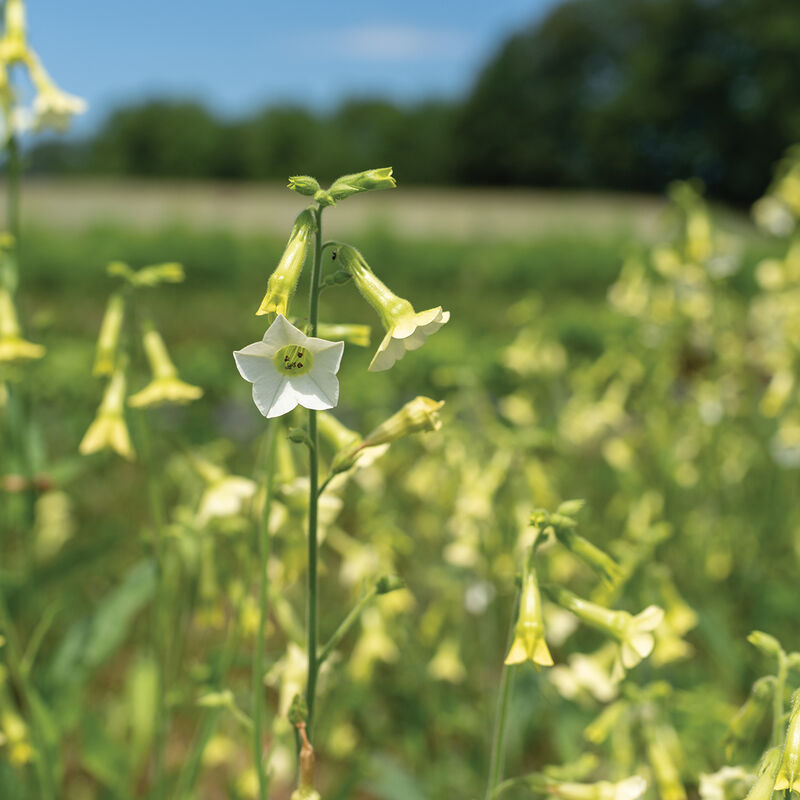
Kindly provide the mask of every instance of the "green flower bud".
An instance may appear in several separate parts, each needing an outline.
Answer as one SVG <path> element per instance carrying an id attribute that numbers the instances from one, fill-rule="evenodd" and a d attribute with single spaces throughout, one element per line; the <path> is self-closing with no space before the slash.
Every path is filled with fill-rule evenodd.
<path id="1" fill-rule="evenodd" d="M 392 167 L 373 169 L 358 173 L 341 176 L 330 186 L 328 191 L 334 200 L 339 200 L 364 191 L 396 188 L 396 182 L 392 175 Z"/>
<path id="2" fill-rule="evenodd" d="M 753 631 L 748 635 L 747 640 L 766 655 L 777 657 L 783 652 L 781 645 L 775 637 L 761 631 Z"/>
<path id="3" fill-rule="evenodd" d="M 335 200 L 327 190 L 320 189 L 313 195 L 314 199 L 321 207 L 325 207 L 335 205 Z"/>
<path id="4" fill-rule="evenodd" d="M 382 576 L 376 581 L 375 586 L 376 593 L 380 595 L 390 593 L 405 588 L 406 584 L 404 580 L 398 576 L 394 575 L 389 575 L 385 576 Z"/>
<path id="5" fill-rule="evenodd" d="M 289 177 L 288 188 L 302 195 L 313 196 L 320 190 L 320 186 L 316 179 L 310 176 L 304 175 L 294 176 Z"/>

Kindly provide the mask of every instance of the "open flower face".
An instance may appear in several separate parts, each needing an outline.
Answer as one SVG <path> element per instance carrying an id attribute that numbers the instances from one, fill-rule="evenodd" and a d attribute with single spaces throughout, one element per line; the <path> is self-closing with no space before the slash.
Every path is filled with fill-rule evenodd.
<path id="1" fill-rule="evenodd" d="M 443 311 L 441 306 L 417 313 L 408 303 L 409 308 L 406 312 L 399 315 L 387 332 L 369 366 L 370 371 L 382 371 L 390 369 L 396 361 L 402 358 L 406 351 L 412 351 L 422 347 L 429 335 L 439 330 L 449 319 L 450 315 L 449 311 Z"/>
<path id="2" fill-rule="evenodd" d="M 298 405 L 315 410 L 331 409 L 338 404 L 339 386 L 337 375 L 345 344 L 308 336 L 288 322 L 283 315 L 278 315 L 260 342 L 253 343 L 234 353 L 235 362 L 242 377 L 253 385 L 253 399 L 260 412 L 267 418 L 274 418 L 290 412 Z"/>

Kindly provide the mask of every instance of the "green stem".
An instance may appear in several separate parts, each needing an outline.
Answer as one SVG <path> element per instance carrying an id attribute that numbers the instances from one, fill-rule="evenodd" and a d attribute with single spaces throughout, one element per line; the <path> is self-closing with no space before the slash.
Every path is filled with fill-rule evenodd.
<path id="1" fill-rule="evenodd" d="M 772 734 L 773 746 L 778 746 L 782 743 L 784 733 L 783 728 L 784 698 L 786 682 L 788 674 L 788 664 L 786 655 L 781 648 L 778 654 L 778 669 L 776 677 L 773 700 L 773 729 Z"/>
<path id="2" fill-rule="evenodd" d="M 317 497 L 321 496 L 324 491 L 338 473 L 330 473 L 319 487 Z"/>
<path id="3" fill-rule="evenodd" d="M 505 738 L 508 710 L 513 689 L 514 675 L 513 669 L 504 663 L 497 705 L 489 769 L 489 778 L 485 796 L 486 800 L 491 800 L 502 779 L 504 767 L 505 745 Z M 506 653 L 512 641 L 520 595 L 517 590 L 507 638 Z"/>
<path id="4" fill-rule="evenodd" d="M 263 765 L 263 753 L 264 675 L 264 655 L 266 628 L 268 613 L 269 579 L 268 570 L 271 542 L 269 531 L 269 521 L 272 502 L 274 475 L 274 466 L 277 436 L 274 425 L 268 422 L 267 437 L 267 458 L 265 484 L 266 493 L 264 507 L 258 533 L 259 577 L 259 623 L 256 639 L 256 649 L 253 663 L 252 682 L 253 704 L 253 752 L 255 767 L 258 776 L 259 800 L 266 800 L 269 792 L 269 777 Z"/>
<path id="5" fill-rule="evenodd" d="M 306 695 L 308 732 L 311 737 L 318 666 L 317 647 L 318 590 L 317 581 L 317 555 L 318 543 L 317 538 L 319 485 L 317 411 L 309 410 L 308 424 L 309 448 L 309 502 L 308 525 L 308 581 L 307 604 L 307 650 L 308 666 Z M 316 336 L 318 320 L 322 247 L 322 207 L 315 210 L 316 218 L 314 259 L 310 283 L 309 302 L 309 318 L 310 336 Z"/>
<path id="6" fill-rule="evenodd" d="M 14 238 L 14 251 L 18 255 L 20 232 L 20 215 L 21 159 L 18 138 L 13 132 L 9 137 L 7 143 L 7 153 L 8 157 L 7 170 L 7 230 Z"/>
<path id="7" fill-rule="evenodd" d="M 373 587 L 370 591 L 365 594 L 351 610 L 339 626 L 323 648 L 317 660 L 317 668 L 320 669 L 329 656 L 357 621 L 365 607 L 368 605 L 377 594 L 377 590 Z"/>
<path id="8" fill-rule="evenodd" d="M 158 688 L 154 732 L 152 798 L 162 798 L 164 791 L 164 756 L 166 744 L 167 718 L 167 638 L 166 625 L 164 523 L 163 501 L 156 462 L 153 456 L 149 421 L 146 410 L 140 417 L 140 436 L 143 459 L 147 473 L 147 486 L 149 509 L 153 532 L 153 552 L 156 568 L 156 583 L 154 601 L 153 646 L 158 678 Z"/>

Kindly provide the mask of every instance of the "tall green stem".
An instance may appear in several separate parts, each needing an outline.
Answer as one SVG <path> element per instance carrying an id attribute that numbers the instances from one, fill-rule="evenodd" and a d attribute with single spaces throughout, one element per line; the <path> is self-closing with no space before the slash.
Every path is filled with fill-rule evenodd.
<path id="1" fill-rule="evenodd" d="M 486 800 L 491 800 L 503 776 L 505 751 L 505 738 L 508 710 L 513 689 L 514 675 L 514 668 L 504 664 L 496 711 L 489 770 L 489 777 L 485 796 Z M 507 638 L 506 653 L 512 640 L 519 602 L 520 592 L 518 591 L 516 595 Z"/>
<path id="2" fill-rule="evenodd" d="M 154 459 L 147 411 L 141 415 L 140 434 L 143 460 L 146 468 L 149 509 L 153 531 L 153 552 L 156 568 L 156 582 L 154 602 L 153 645 L 158 678 L 158 687 L 153 752 L 153 777 L 151 795 L 155 798 L 163 798 L 164 788 L 164 755 L 166 743 L 167 719 L 167 642 L 165 589 L 164 538 L 164 522 L 163 501 L 157 466 Z"/>
<path id="3" fill-rule="evenodd" d="M 307 728 L 310 736 L 312 732 L 314 704 L 318 669 L 317 652 L 317 626 L 318 608 L 317 575 L 317 542 L 319 483 L 317 413 L 314 409 L 309 411 L 308 423 L 309 451 L 309 502 L 308 527 L 307 648 L 308 665 L 306 694 L 307 714 Z M 309 302 L 309 332 L 312 337 L 317 334 L 322 248 L 322 207 L 315 210 L 316 222 L 314 257 L 310 283 Z"/>
<path id="4" fill-rule="evenodd" d="M 7 204 L 6 223 L 8 231 L 15 239 L 14 248 L 18 255 L 20 228 L 21 158 L 18 139 L 15 133 L 11 133 L 7 142 L 7 154 L 8 158 L 7 169 Z"/>
<path id="5" fill-rule="evenodd" d="M 783 720 L 785 687 L 788 674 L 788 666 L 786 654 L 781 648 L 778 654 L 778 668 L 774 690 L 773 701 L 773 746 L 778 746 L 783 742 L 784 731 Z"/>
<path id="6" fill-rule="evenodd" d="M 275 426 L 268 421 L 267 440 L 267 457 L 265 483 L 265 498 L 263 512 L 258 531 L 259 579 L 259 620 L 252 676 L 253 710 L 253 750 L 255 766 L 258 778 L 259 800 L 266 800 L 269 790 L 269 777 L 263 765 L 263 751 L 264 667 L 264 657 L 266 626 L 268 613 L 268 598 L 269 586 L 268 565 L 271 543 L 269 528 L 273 489 L 276 434 Z"/>

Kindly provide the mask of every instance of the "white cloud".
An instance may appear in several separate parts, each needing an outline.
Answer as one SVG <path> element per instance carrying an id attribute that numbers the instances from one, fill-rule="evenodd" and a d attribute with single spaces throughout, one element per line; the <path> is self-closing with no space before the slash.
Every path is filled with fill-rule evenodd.
<path id="1" fill-rule="evenodd" d="M 329 46 L 333 45 L 338 55 L 363 60 L 384 60 L 405 61 L 427 59 L 449 59 L 462 57 L 470 52 L 472 42 L 466 33 L 452 30 L 435 30 L 403 25 L 363 25 L 329 32 L 325 37 Z"/>

